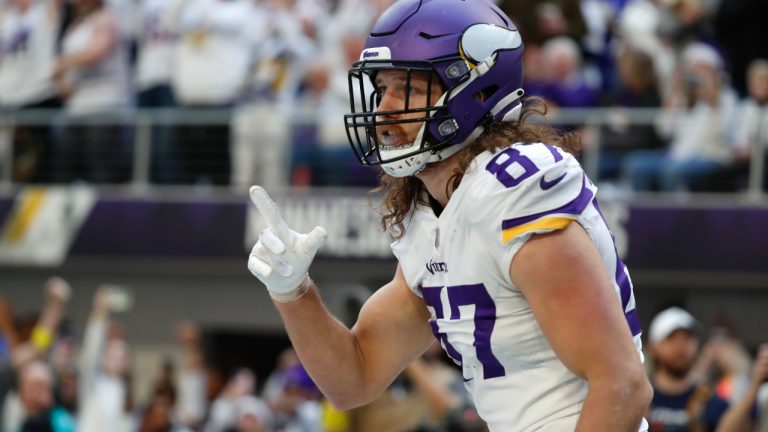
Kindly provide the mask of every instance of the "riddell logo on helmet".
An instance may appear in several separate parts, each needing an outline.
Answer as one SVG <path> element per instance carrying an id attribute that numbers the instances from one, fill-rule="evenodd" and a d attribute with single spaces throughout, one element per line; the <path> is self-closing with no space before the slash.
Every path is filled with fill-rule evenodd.
<path id="1" fill-rule="evenodd" d="M 374 48 L 370 48 L 366 49 L 361 53 L 360 60 L 385 59 L 391 59 L 391 53 L 388 47 L 376 47 Z"/>

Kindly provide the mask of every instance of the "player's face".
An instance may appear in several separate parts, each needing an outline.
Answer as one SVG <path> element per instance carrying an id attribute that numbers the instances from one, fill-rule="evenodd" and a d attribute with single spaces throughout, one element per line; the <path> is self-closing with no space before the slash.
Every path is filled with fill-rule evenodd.
<path id="1" fill-rule="evenodd" d="M 694 334 L 690 331 L 685 329 L 678 329 L 670 334 L 667 338 L 654 344 L 653 351 L 657 367 L 666 371 L 676 377 L 682 378 L 687 375 L 695 360 L 697 355 L 699 345 L 698 340 Z"/>
<path id="2" fill-rule="evenodd" d="M 415 72 L 411 74 L 409 85 L 406 71 L 385 70 L 378 73 L 374 82 L 376 89 L 380 94 L 380 102 L 377 108 L 377 112 L 382 112 L 409 109 L 422 109 L 433 105 L 439 98 L 442 92 L 439 81 L 435 78 L 430 81 L 426 72 Z M 412 143 L 423 123 L 416 121 L 412 122 L 378 126 L 376 130 L 378 141 L 383 147 L 392 148 Z M 400 121 L 424 117 L 426 112 L 421 111 L 413 113 L 405 113 L 385 114 L 378 116 L 378 121 Z"/>

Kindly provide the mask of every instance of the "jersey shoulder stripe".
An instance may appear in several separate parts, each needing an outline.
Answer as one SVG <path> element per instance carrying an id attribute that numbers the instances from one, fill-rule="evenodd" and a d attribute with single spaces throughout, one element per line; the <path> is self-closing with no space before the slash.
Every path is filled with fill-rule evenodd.
<path id="1" fill-rule="evenodd" d="M 576 219 L 584 210 L 594 197 L 593 192 L 587 186 L 586 177 L 582 174 L 582 184 L 580 193 L 572 200 L 557 208 L 525 216 L 502 220 L 501 227 L 503 235 L 503 242 L 506 244 L 513 238 L 527 232 L 542 229 L 563 229 L 572 221 Z"/>

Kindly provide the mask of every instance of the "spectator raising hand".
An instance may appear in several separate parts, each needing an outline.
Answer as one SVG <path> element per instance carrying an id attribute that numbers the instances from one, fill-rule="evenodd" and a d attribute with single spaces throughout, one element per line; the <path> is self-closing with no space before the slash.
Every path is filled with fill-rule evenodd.
<path id="1" fill-rule="evenodd" d="M 752 373 L 750 385 L 740 400 L 734 402 L 730 410 L 723 416 L 719 430 L 731 432 L 751 432 L 755 428 L 753 411 L 755 408 L 760 388 L 768 379 L 768 343 L 760 346 L 752 367 Z"/>
<path id="2" fill-rule="evenodd" d="M 13 326 L 12 314 L 3 314 L 11 322 L 3 324 L 7 339 L 11 347 L 11 356 L 14 366 L 19 369 L 34 359 L 38 358 L 47 352 L 53 341 L 71 295 L 71 290 L 68 283 L 63 279 L 56 276 L 46 281 L 44 288 L 44 293 L 46 300 L 45 305 L 39 319 L 32 330 L 29 341 L 22 341 Z"/>
<path id="3" fill-rule="evenodd" d="M 80 415 L 78 419 L 78 432 L 98 432 L 107 430 L 120 432 L 132 430 L 130 411 L 130 393 L 127 382 L 130 367 L 128 346 L 121 337 L 108 338 L 111 312 L 126 309 L 125 293 L 113 287 L 103 286 L 97 290 L 93 300 L 93 309 L 86 328 L 79 373 L 80 401 Z"/>

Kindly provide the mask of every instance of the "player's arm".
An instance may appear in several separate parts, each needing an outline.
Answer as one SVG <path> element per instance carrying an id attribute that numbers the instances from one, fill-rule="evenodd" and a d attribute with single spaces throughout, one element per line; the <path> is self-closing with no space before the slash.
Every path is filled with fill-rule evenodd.
<path id="1" fill-rule="evenodd" d="M 513 259 L 509 271 L 510 278 L 526 297 L 541 328 L 555 352 L 569 370 L 588 381 L 589 387 L 576 430 L 581 431 L 602 430 L 636 432 L 652 396 L 652 389 L 646 377 L 618 299 L 600 256 L 584 229 L 578 223 L 572 223 L 564 229 L 531 237 Z"/>
<path id="2" fill-rule="evenodd" d="M 282 218 L 276 206 L 261 187 L 252 187 L 251 198 L 268 225 L 261 234 L 249 257 L 248 269 L 265 284 L 284 322 L 290 338 L 304 366 L 328 399 L 338 407 L 346 409 L 367 403 L 379 395 L 406 365 L 425 351 L 433 339 L 428 323 L 428 312 L 419 298 L 411 292 L 399 267 L 392 281 L 377 291 L 362 308 L 356 325 L 350 330 L 331 315 L 322 302 L 315 286 L 307 274 L 308 268 L 326 235 L 325 230 L 318 226 L 307 234 L 300 234 L 289 228 Z"/>
<path id="3" fill-rule="evenodd" d="M 303 364 L 328 399 L 338 408 L 346 409 L 365 404 L 376 398 L 409 363 L 423 353 L 434 340 L 428 324 L 428 316 L 422 302 L 407 286 L 399 266 L 394 279 L 375 293 L 363 306 L 357 322 L 351 331 L 331 315 L 324 306 L 314 285 L 306 294 L 296 301 L 287 303 L 274 302 L 284 321 L 290 338 Z"/>

